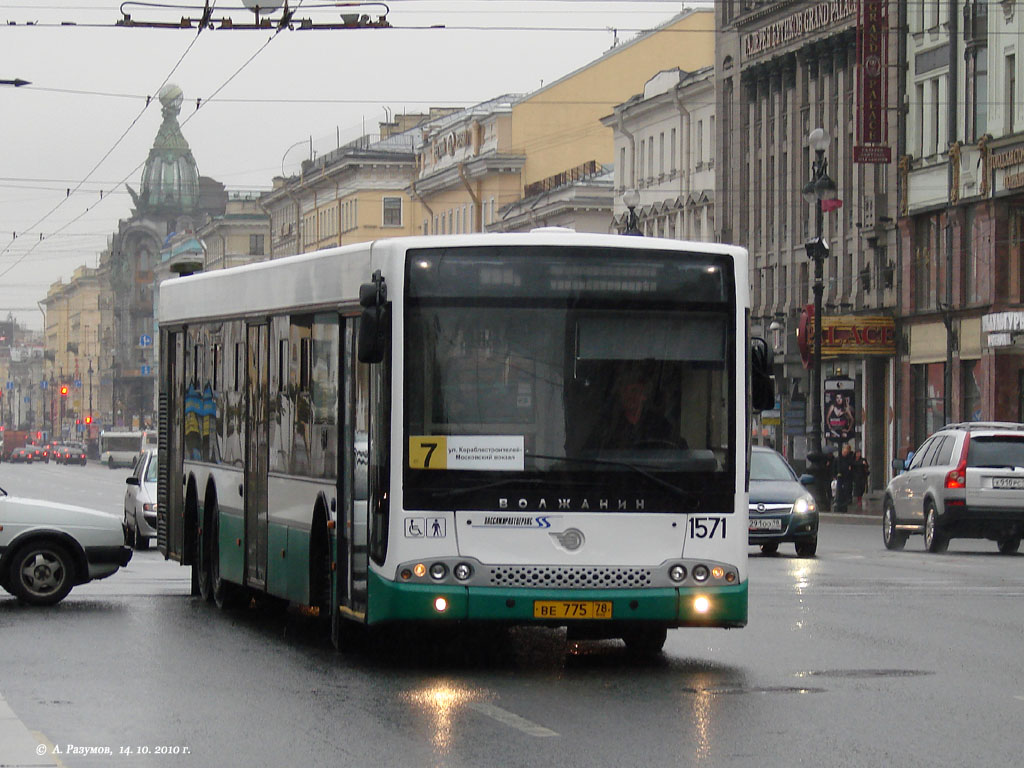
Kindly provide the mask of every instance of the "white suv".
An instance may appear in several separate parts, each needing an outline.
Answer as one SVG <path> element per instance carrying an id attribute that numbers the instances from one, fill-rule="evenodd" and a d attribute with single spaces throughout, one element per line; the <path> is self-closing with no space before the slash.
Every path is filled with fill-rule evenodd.
<path id="1" fill-rule="evenodd" d="M 1024 424 L 993 422 L 968 422 L 945 426 L 928 438 L 906 464 L 898 460 L 893 464 L 904 471 L 893 478 L 886 489 L 883 505 L 883 539 L 887 549 L 901 549 L 910 534 L 923 533 L 926 550 L 933 552 L 945 551 L 951 538 L 984 538 L 997 541 L 1000 553 L 1011 554 L 1018 550 L 1024 530 Z"/>

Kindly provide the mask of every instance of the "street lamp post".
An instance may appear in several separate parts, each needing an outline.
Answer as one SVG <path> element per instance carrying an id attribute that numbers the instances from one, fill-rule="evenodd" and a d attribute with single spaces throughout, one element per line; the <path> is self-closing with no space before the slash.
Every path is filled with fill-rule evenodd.
<path id="1" fill-rule="evenodd" d="M 53 399 L 55 380 L 52 371 L 51 371 L 48 390 L 49 398 L 49 406 L 48 410 L 49 422 L 49 432 L 51 441 L 54 440 L 54 414 Z"/>
<path id="2" fill-rule="evenodd" d="M 92 379 L 94 371 L 91 358 L 90 358 L 87 372 L 89 377 L 89 397 L 88 418 L 86 424 L 86 440 L 87 444 L 91 442 L 91 436 L 93 411 L 92 388 Z"/>
<path id="3" fill-rule="evenodd" d="M 825 154 L 830 139 L 826 131 L 820 127 L 815 129 L 808 135 L 808 142 L 815 152 L 815 159 L 812 163 L 812 177 L 802 189 L 803 199 L 815 207 L 815 237 L 805 243 L 805 249 L 809 258 L 814 262 L 814 328 L 813 373 L 811 390 L 812 408 L 811 451 L 807 454 L 815 475 L 819 508 L 823 508 L 827 497 L 826 484 L 830 481 L 825 472 L 825 459 L 822 448 L 821 355 L 822 327 L 823 264 L 829 253 L 829 246 L 823 235 L 823 200 L 834 200 L 837 196 L 837 185 L 827 174 L 828 163 Z"/>
<path id="4" fill-rule="evenodd" d="M 631 188 L 623 194 L 623 202 L 627 208 L 627 212 L 626 227 L 623 234 L 633 236 L 642 236 L 643 234 L 638 225 L 638 218 L 635 209 L 639 203 L 640 197 L 637 190 Z"/>

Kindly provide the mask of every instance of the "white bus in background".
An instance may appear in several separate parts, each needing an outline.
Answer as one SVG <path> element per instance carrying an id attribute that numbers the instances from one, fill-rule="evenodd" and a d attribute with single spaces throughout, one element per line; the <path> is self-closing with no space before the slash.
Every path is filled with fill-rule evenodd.
<path id="1" fill-rule="evenodd" d="M 620 637 L 640 653 L 660 651 L 669 627 L 743 627 L 747 622 L 749 408 L 773 404 L 770 353 L 763 340 L 749 340 L 748 255 L 742 247 L 618 236 L 539 232 L 528 234 L 446 236 L 377 241 L 165 281 L 161 287 L 159 545 L 165 556 L 192 567 L 193 590 L 222 606 L 253 593 L 267 593 L 330 614 L 334 641 L 341 642 L 343 621 L 365 624 L 401 622 L 532 624 L 569 627 L 570 637 Z M 636 389 L 658 413 L 638 420 L 628 418 Z M 626 422 L 610 416 L 620 402 Z"/>
<path id="2" fill-rule="evenodd" d="M 133 466 L 143 447 L 144 435 L 142 431 L 105 431 L 100 432 L 99 439 L 99 456 L 101 463 L 106 464 L 109 468 Z"/>

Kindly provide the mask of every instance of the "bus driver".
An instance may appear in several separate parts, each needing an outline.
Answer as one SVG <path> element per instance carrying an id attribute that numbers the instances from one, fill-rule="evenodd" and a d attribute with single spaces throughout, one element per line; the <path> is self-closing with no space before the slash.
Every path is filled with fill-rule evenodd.
<path id="1" fill-rule="evenodd" d="M 618 364 L 612 388 L 612 410 L 604 426 L 600 443 L 601 449 L 626 449 L 640 447 L 684 447 L 678 433 L 658 407 L 657 399 L 659 375 L 655 364 L 648 362 L 624 361 Z"/>

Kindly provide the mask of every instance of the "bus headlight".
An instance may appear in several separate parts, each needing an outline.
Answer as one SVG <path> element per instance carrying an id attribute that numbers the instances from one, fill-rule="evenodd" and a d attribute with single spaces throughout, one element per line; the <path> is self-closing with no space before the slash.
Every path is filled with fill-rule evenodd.
<path id="1" fill-rule="evenodd" d="M 431 577 L 435 580 L 441 580 L 447 575 L 448 569 L 444 563 L 436 562 L 431 565 L 429 571 Z"/>
<path id="2" fill-rule="evenodd" d="M 709 570 L 707 566 L 701 564 L 694 567 L 692 573 L 694 579 L 698 582 L 703 582 L 707 580 L 709 575 Z"/>
<path id="3" fill-rule="evenodd" d="M 472 567 L 467 563 L 458 563 L 453 569 L 453 573 L 456 578 L 461 581 L 466 581 L 472 576 Z"/>
<path id="4" fill-rule="evenodd" d="M 705 614 L 710 610 L 711 604 L 709 599 L 705 596 L 697 596 L 693 602 L 693 607 L 695 612 L 701 614 Z"/>
<path id="5" fill-rule="evenodd" d="M 686 567 L 677 564 L 672 566 L 671 566 L 668 573 L 671 580 L 675 582 L 681 582 L 685 580 L 687 573 Z"/>
<path id="6" fill-rule="evenodd" d="M 448 601 L 443 597 L 435 597 L 434 604 L 434 608 L 438 613 L 442 613 L 446 611 L 448 606 Z"/>
<path id="7" fill-rule="evenodd" d="M 815 505 L 812 497 L 805 496 L 797 499 L 794 504 L 793 511 L 796 514 L 801 515 L 815 510 Z"/>

